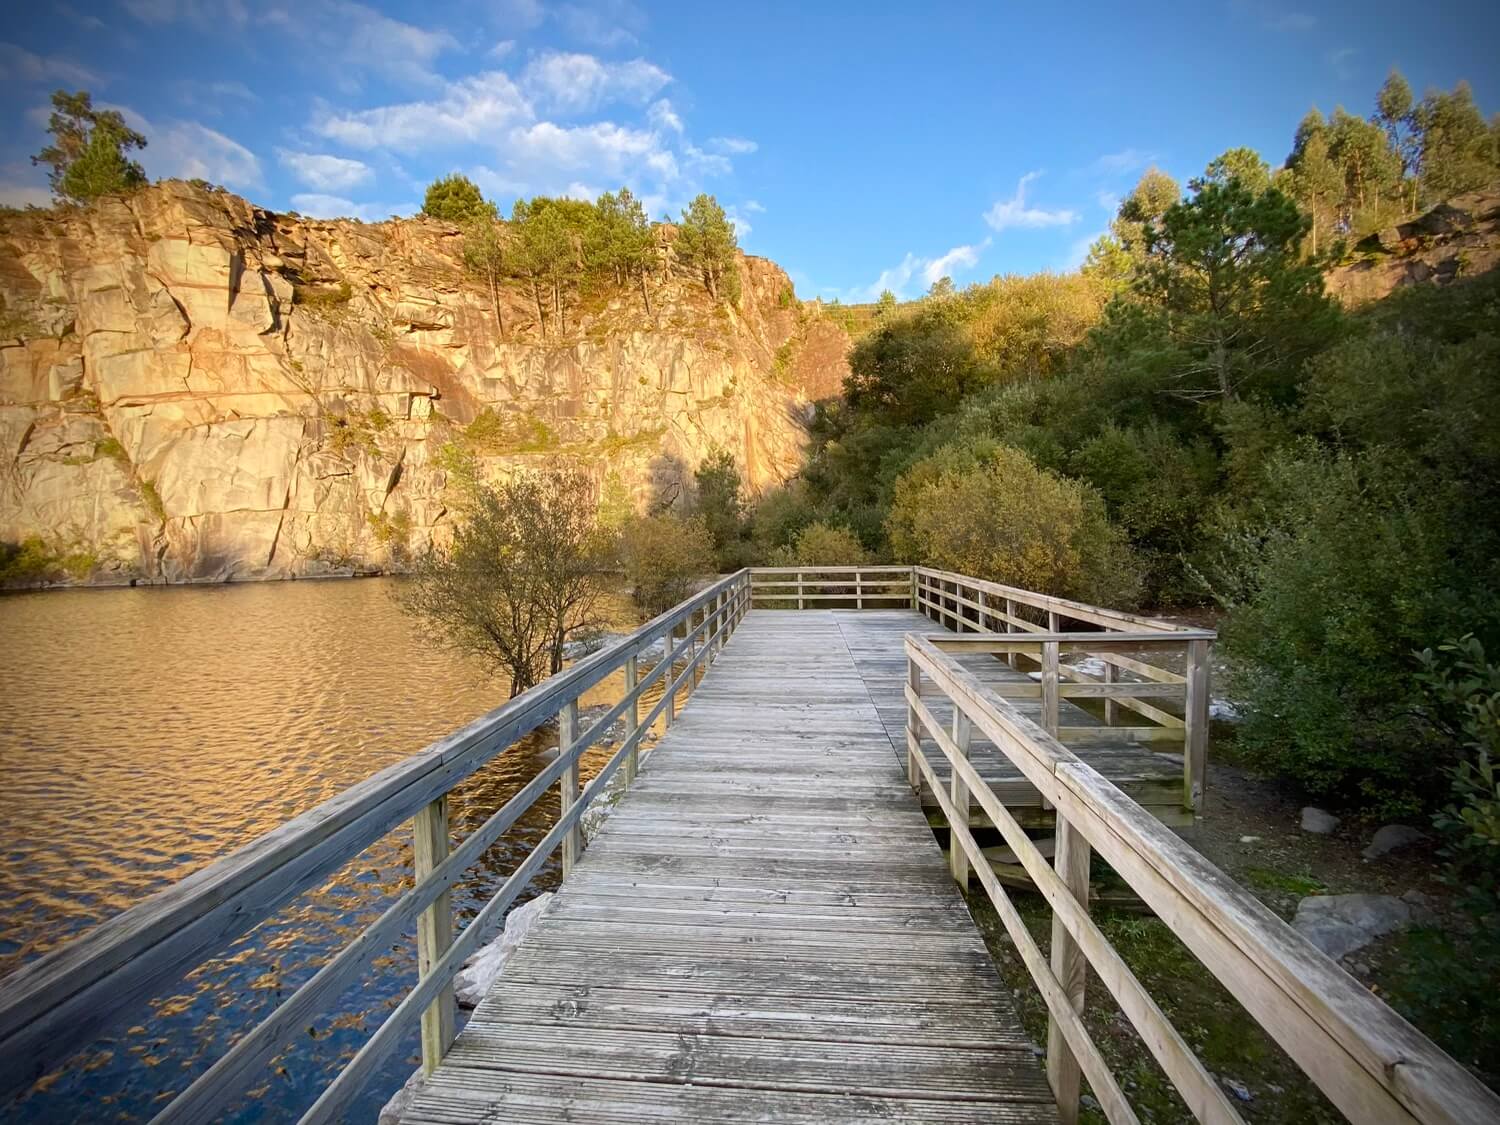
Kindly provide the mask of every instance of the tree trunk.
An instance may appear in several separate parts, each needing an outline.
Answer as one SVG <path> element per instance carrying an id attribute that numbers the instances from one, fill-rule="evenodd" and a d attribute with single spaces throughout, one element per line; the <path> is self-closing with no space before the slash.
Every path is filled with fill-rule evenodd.
<path id="1" fill-rule="evenodd" d="M 546 339 L 546 323 L 545 314 L 540 287 L 534 275 L 530 280 L 532 294 L 537 313 L 539 328 L 542 338 Z"/>
<path id="2" fill-rule="evenodd" d="M 647 271 L 642 269 L 639 275 L 640 287 L 645 309 L 649 317 L 653 315 L 649 294 L 647 279 Z"/>
<path id="3" fill-rule="evenodd" d="M 488 277 L 492 300 L 492 308 L 497 321 L 497 326 L 501 339 L 505 340 L 505 328 L 502 314 L 498 298 L 498 289 L 496 279 L 496 272 L 492 264 L 488 270 Z"/>

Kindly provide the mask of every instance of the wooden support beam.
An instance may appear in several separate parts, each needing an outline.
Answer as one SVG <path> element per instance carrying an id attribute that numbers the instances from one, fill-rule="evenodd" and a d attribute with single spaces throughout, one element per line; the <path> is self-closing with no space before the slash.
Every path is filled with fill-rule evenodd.
<path id="1" fill-rule="evenodd" d="M 419 884 L 448 856 L 450 848 L 448 798 L 445 794 L 421 809 L 413 819 L 414 879 Z M 453 989 L 450 983 L 440 989 L 421 1017 L 421 1049 L 423 1074 L 430 1075 L 435 1071 L 452 1044 L 456 1033 L 456 1003 Z M 416 934 L 419 978 L 427 977 L 451 946 L 453 939 L 453 920 L 451 892 L 445 889 L 418 917 Z"/>
<path id="2" fill-rule="evenodd" d="M 1081 1071 L 1079 1063 L 1067 1042 L 1056 1016 L 1049 1018 L 1047 1056 L 1048 1079 L 1058 1104 L 1059 1119 L 1064 1125 L 1075 1125 L 1078 1119 L 1081 1087 Z M 1074 1012 L 1081 1017 L 1084 1008 L 1087 960 L 1061 914 L 1054 911 L 1051 940 L 1051 969 Z M 1091 849 L 1089 843 L 1075 827 L 1059 816 L 1056 835 L 1055 870 L 1070 895 L 1086 914 L 1088 904 Z"/>
<path id="3" fill-rule="evenodd" d="M 1189 642 L 1187 647 L 1184 766 L 1185 804 L 1196 816 L 1203 814 L 1209 722 L 1210 681 L 1209 646 L 1208 641 L 1197 640 Z"/>
<path id="4" fill-rule="evenodd" d="M 969 790 L 960 771 L 956 768 L 951 771 L 950 793 L 954 814 L 958 819 L 956 828 L 950 823 L 950 869 L 955 880 L 962 887 L 967 886 L 969 879 L 969 869 L 967 855 L 959 843 L 957 832 L 967 829 L 970 806 Z M 961 708 L 955 706 L 952 721 L 952 736 L 957 756 L 968 758 L 972 732 L 972 723 Z"/>
<path id="5" fill-rule="evenodd" d="M 565 756 L 577 736 L 578 706 L 576 699 L 565 704 L 559 713 L 559 756 Z M 575 760 L 568 765 L 559 781 L 560 799 L 559 817 L 565 816 L 579 797 L 579 772 L 578 765 Z M 575 825 L 564 837 L 562 847 L 562 872 L 564 880 L 568 877 L 582 852 L 582 831 Z"/>

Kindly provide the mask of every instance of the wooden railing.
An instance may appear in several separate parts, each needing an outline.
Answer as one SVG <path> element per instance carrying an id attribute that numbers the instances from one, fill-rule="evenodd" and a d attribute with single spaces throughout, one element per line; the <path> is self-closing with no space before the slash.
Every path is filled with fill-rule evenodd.
<path id="1" fill-rule="evenodd" d="M 900 608 L 912 606 L 913 593 L 912 578 L 913 568 L 906 566 L 871 566 L 793 567 L 755 567 L 750 570 L 753 605 L 764 608 L 857 608 Z"/>
<path id="2" fill-rule="evenodd" d="M 670 727 L 680 694 L 689 693 L 750 606 L 750 574 L 744 569 L 714 584 L 637 630 L 620 643 L 592 655 L 412 757 L 386 769 L 0 981 L 0 1096 L 19 1093 L 145 1002 L 407 819 L 413 820 L 415 882 L 386 911 L 161 1111 L 157 1121 L 209 1122 L 264 1071 L 271 1058 L 363 972 L 368 962 L 416 924 L 419 980 L 302 1118 L 306 1122 L 333 1121 L 358 1093 L 378 1063 L 420 1022 L 424 1071 L 434 1069 L 454 1039 L 453 977 L 559 846 L 565 878 L 583 848 L 581 816 L 619 768 L 634 778 L 641 739 L 659 719 Z M 458 846 L 450 850 L 447 795 L 462 781 L 529 732 L 556 717 L 559 724 L 559 753 L 553 761 Z M 560 792 L 559 819 L 461 933 L 454 937 L 449 891 L 471 865 L 554 785 Z M 581 732 L 577 702 L 583 693 L 623 668 L 626 686 L 622 699 Z M 626 737 L 609 761 L 580 793 L 579 759 L 623 718 Z M 650 671 L 640 675 L 639 656 L 660 641 L 666 651 Z M 664 694 L 644 717 L 640 714 L 644 691 L 660 681 Z"/>
<path id="3" fill-rule="evenodd" d="M 1500 1099 L 1296 932 L 1048 733 L 1020 713 L 936 644 L 954 639 L 906 635 L 908 776 L 913 788 L 930 787 L 952 827 L 951 863 L 954 876 L 967 885 L 971 869 L 997 911 L 1048 1008 L 1047 1073 L 1064 1123 L 1076 1121 L 1083 1077 L 1111 1123 L 1138 1120 L 1083 1021 L 1087 966 L 1113 997 L 1197 1120 L 1241 1122 L 1235 1107 L 1088 914 L 1091 854 L 1100 855 L 1352 1122 L 1500 1122 Z M 1007 756 L 1056 811 L 1055 862 L 1046 858 L 968 761 L 969 743 L 976 728 Z M 1053 911 L 1049 959 L 1039 948 L 968 827 L 971 801 L 986 812 Z M 929 758 L 932 745 L 952 767 L 948 784 L 941 783 Z M 939 695 L 952 703 L 952 721 L 945 726 L 927 703 Z"/>
<path id="4" fill-rule="evenodd" d="M 1210 715 L 1211 646 L 1216 633 L 940 571 L 914 567 L 915 598 L 923 613 L 954 629 L 959 636 L 941 638 L 945 649 L 1003 655 L 1012 668 L 1036 672 L 1040 683 L 1007 685 L 996 690 L 1001 696 L 1042 699 L 1044 730 L 1068 745 L 1128 741 L 1183 755 L 1183 809 L 1200 816 L 1203 811 Z M 1059 700 L 1099 700 L 1103 726 L 1059 726 Z M 1122 723 L 1121 709 L 1131 712 L 1129 725 Z M 1080 624 L 1088 631 L 1064 631 Z"/>

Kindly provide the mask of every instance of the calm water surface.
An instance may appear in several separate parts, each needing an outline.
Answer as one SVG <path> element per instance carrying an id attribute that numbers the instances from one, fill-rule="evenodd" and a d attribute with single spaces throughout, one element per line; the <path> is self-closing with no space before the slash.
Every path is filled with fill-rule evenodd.
<path id="1" fill-rule="evenodd" d="M 0 597 L 0 791 L 0 975 L 21 965 L 505 701 L 507 685 L 481 665 L 428 645 L 390 598 L 395 579 L 55 593 Z M 410 826 L 397 830 L 138 1012 L 15 1105 L 0 1106 L 5 1121 L 143 1120 L 208 1066 L 234 1038 L 267 1014 L 410 885 Z M 299 1033 L 229 1119 L 245 1121 L 294 1119 L 404 994 L 416 975 L 411 935 L 382 955 L 335 1009 Z M 541 769 L 556 732 L 544 728 L 504 753 L 454 792 L 454 834 L 466 835 Z M 555 791 L 488 852 L 454 896 L 465 923 L 555 820 Z M 416 1064 L 416 1037 L 385 1066 L 350 1120 L 370 1119 Z M 613 703 L 623 690 L 618 677 L 589 692 L 584 706 Z M 555 859 L 523 898 L 557 884 Z M 583 762 L 586 778 L 608 758 L 603 747 Z"/>

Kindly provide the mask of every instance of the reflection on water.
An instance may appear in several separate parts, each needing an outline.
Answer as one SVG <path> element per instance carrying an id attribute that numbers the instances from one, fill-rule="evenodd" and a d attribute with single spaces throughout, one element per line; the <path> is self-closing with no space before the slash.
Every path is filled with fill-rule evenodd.
<path id="1" fill-rule="evenodd" d="M 0 598 L 0 790 L 0 975 L 13 969 L 505 701 L 505 684 L 475 663 L 428 645 L 389 597 L 393 579 L 34 594 Z M 404 825 L 150 1004 L 0 1117 L 20 1121 L 145 1119 L 366 926 L 410 883 L 410 829 Z M 301 1112 L 415 979 L 413 937 L 409 936 L 376 959 L 371 972 L 314 1025 L 302 1029 L 230 1120 L 283 1119 Z M 542 768 L 556 732 L 543 727 L 456 789 L 451 806 L 455 837 L 468 834 Z M 488 852 L 455 893 L 455 909 L 464 923 L 547 830 L 557 813 L 555 789 Z M 374 1081 L 349 1119 L 370 1119 L 415 1063 L 415 1036 Z M 613 703 L 624 687 L 618 675 L 585 695 L 583 705 Z M 555 860 L 524 897 L 556 884 Z M 585 778 L 607 760 L 607 749 L 585 758 Z"/>

